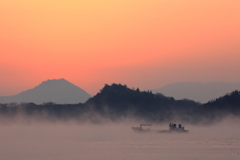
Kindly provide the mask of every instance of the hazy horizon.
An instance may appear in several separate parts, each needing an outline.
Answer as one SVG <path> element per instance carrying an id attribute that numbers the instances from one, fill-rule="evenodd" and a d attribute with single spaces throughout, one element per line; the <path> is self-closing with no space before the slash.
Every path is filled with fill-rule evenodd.
<path id="1" fill-rule="evenodd" d="M 89 98 L 88 93 L 85 89 L 84 91 L 80 85 L 79 87 L 66 79 L 62 78 L 60 79 L 50 79 L 43 81 L 39 84 L 35 85 L 34 87 L 20 92 L 14 95 L 0 95 L 0 103 L 13 102 L 20 102 L 22 98 L 22 102 L 26 102 L 30 101 L 39 104 L 47 102 L 52 102 L 65 104 L 66 103 L 80 103 L 78 102 L 84 103 L 83 98 L 85 102 Z M 223 96 L 235 90 L 240 90 L 240 83 L 213 82 L 201 83 L 203 82 L 178 82 L 170 84 L 164 86 L 153 89 L 146 89 L 151 91 L 154 93 L 161 93 L 167 96 L 172 97 L 176 99 L 188 99 L 196 101 L 196 102 L 205 103 L 209 101 Z M 100 88 L 94 95 L 90 95 L 92 96 L 96 95 L 103 88 Z M 126 85 L 130 88 L 135 88 L 123 83 L 122 85 Z M 145 90 L 139 87 L 135 87 L 143 91 Z M 43 95 L 47 94 L 48 96 Z M 62 84 L 62 86 L 58 85 Z M 64 98 L 66 101 L 65 103 Z"/>
<path id="2" fill-rule="evenodd" d="M 180 82 L 175 82 L 160 86 L 158 86 L 155 88 L 140 88 L 139 86 L 133 87 L 134 86 L 129 86 L 128 84 L 122 83 L 118 82 L 120 83 L 115 82 L 111 83 L 107 84 L 109 83 L 103 83 L 102 87 L 98 88 L 96 92 L 93 92 L 95 93 L 90 95 L 93 96 L 99 92 L 104 86 L 106 84 L 110 85 L 114 83 L 117 84 L 127 85 L 129 88 L 138 88 L 142 91 L 147 90 L 155 90 L 171 85 L 179 83 L 198 83 L 203 84 L 220 83 L 236 84 L 240 84 L 240 81 L 239 83 L 237 82 L 232 82 L 216 81 L 205 82 L 195 81 L 178 81 Z M 70 81 L 69 80 L 62 77 L 63 78 L 45 79 L 34 85 L 30 88 L 25 88 L 22 90 L 20 90 L 16 92 L 12 92 L 8 94 L 6 93 L 8 92 L 0 92 L 0 96 L 13 96 L 25 91 L 30 90 L 38 86 L 44 82 L 49 81 L 55 80 L 59 80 L 63 79 L 73 84 L 82 89 L 88 93 L 90 93 L 86 90 L 85 90 L 83 86 L 79 86 Z"/>

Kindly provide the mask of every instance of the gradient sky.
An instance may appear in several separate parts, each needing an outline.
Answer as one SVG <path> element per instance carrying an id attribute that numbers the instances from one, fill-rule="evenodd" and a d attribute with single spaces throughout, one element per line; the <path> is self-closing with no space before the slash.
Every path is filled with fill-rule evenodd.
<path id="1" fill-rule="evenodd" d="M 183 81 L 190 81 L 211 82 L 215 81 L 240 82 L 240 0 L 134 0 L 34 0 L 1 0 L 0 5 L 0 96 L 16 94 L 24 90 L 32 88 L 45 80 L 63 78 L 77 85 L 92 95 L 96 94 L 105 84 L 118 83 L 125 84 L 130 87 L 138 87 L 142 90 L 158 88 L 171 83 Z"/>

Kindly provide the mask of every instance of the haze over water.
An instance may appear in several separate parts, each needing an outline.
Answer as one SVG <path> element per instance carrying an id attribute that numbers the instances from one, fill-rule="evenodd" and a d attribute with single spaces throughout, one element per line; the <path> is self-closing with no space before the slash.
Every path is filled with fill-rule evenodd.
<path id="1" fill-rule="evenodd" d="M 79 124 L 67 122 L 65 123 L 40 123 L 18 124 L 14 123 L 9 125 L 5 125 L 1 124 L 0 129 L 0 160 L 11 160 L 15 159 L 22 160 L 72 160 L 76 159 L 93 160 L 97 159 L 98 160 L 145 160 L 150 159 L 154 160 L 165 159 L 178 159 L 182 160 L 199 159 L 216 159 L 221 160 L 230 159 L 235 160 L 239 159 L 240 153 L 240 132 L 239 123 L 235 121 L 226 122 L 228 121 L 211 126 L 195 126 L 185 125 L 186 130 L 187 129 L 191 131 L 187 134 L 163 134 L 151 133 L 147 134 L 135 133 L 131 130 L 131 126 L 136 126 L 140 124 L 134 122 L 130 122 L 99 124 Z M 153 125 L 152 128 L 159 129 L 168 129 L 168 124 L 166 123 L 159 125 Z"/>

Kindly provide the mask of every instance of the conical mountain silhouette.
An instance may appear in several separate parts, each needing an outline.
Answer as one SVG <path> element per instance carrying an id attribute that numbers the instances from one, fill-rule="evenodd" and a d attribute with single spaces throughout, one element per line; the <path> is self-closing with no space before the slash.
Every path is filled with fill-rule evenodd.
<path id="1" fill-rule="evenodd" d="M 44 81 L 39 85 L 32 89 L 27 90 L 20 93 L 14 96 L 10 96 L 0 97 L 0 103 L 8 103 L 15 102 L 19 103 L 24 102 L 32 102 L 38 104 L 40 104 L 50 102 L 61 104 L 65 104 L 67 103 L 72 104 L 79 103 L 83 103 L 88 100 L 91 96 L 87 92 L 75 85 L 64 79 L 52 79 L 54 80 L 50 80 Z"/>

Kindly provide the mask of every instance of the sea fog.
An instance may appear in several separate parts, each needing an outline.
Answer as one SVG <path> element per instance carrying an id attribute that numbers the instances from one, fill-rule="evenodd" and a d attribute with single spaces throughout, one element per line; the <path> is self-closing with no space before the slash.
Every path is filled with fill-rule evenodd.
<path id="1" fill-rule="evenodd" d="M 101 124 L 86 123 L 66 122 L 41 122 L 0 124 L 0 160 L 12 160 L 14 159 L 21 160 L 75 160 L 79 159 L 90 160 L 148 160 L 146 159 L 157 160 L 161 159 L 176 160 L 193 160 L 212 159 L 223 160 L 227 159 L 236 160 L 240 158 L 240 133 L 239 120 L 233 119 L 229 119 L 209 126 L 183 125 L 190 132 L 186 134 L 171 134 L 149 133 L 136 133 L 131 130 L 131 126 L 139 126 L 138 121 L 126 120 L 116 123 L 109 122 Z M 152 124 L 151 129 L 168 129 L 168 122 L 159 124 Z"/>

